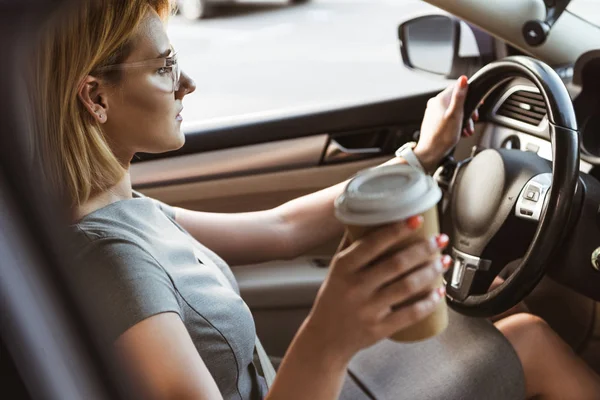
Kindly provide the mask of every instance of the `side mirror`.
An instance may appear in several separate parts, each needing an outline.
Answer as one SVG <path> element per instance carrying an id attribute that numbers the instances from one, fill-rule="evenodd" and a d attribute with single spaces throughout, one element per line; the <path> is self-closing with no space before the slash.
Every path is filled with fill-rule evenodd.
<path id="1" fill-rule="evenodd" d="M 494 60 L 495 51 L 494 46 L 494 40 L 491 36 L 477 28 L 469 25 L 454 17 L 442 15 L 428 15 L 408 20 L 400 25 L 398 31 L 403 62 L 409 68 L 445 76 L 447 78 L 457 78 L 462 75 L 470 76 L 486 64 Z"/>

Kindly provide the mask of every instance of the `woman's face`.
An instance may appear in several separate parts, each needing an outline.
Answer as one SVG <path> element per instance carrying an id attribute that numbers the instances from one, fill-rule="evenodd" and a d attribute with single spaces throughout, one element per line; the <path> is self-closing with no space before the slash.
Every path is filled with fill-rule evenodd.
<path id="1" fill-rule="evenodd" d="M 91 93 L 92 101 L 99 104 L 99 111 L 88 108 L 94 113 L 94 117 L 99 121 L 113 151 L 121 162 L 128 163 L 136 152 L 158 153 L 178 149 L 184 144 L 185 138 L 181 130 L 182 119 L 180 115 L 183 108 L 182 101 L 185 96 L 195 90 L 195 84 L 186 74 L 181 73 L 178 88 L 174 88 L 171 68 L 164 68 L 164 61 L 173 54 L 163 23 L 156 13 L 150 11 L 133 38 L 129 55 L 123 62 L 125 67 L 120 69 L 120 79 L 116 85 L 100 80 L 97 86 L 97 93 Z"/>

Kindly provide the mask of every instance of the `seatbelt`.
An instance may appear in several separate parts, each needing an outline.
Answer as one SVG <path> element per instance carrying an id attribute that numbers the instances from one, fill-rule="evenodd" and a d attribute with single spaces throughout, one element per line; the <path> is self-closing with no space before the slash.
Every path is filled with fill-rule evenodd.
<path id="1" fill-rule="evenodd" d="M 255 346 L 257 353 L 261 366 L 262 371 L 267 385 L 267 388 L 270 389 L 275 378 L 276 372 L 269 358 L 260 341 L 257 335 L 255 342 Z"/>
<path id="2" fill-rule="evenodd" d="M 276 372 L 266 352 L 257 336 L 255 336 L 255 347 L 260 364 L 261 369 L 268 389 L 270 389 L 275 378 Z M 195 255 L 201 263 L 216 270 L 221 275 L 223 279 L 218 279 L 234 290 L 230 282 L 221 271 L 221 270 L 208 255 L 207 255 L 194 243 L 194 239 L 190 236 L 191 242 L 194 248 Z"/>

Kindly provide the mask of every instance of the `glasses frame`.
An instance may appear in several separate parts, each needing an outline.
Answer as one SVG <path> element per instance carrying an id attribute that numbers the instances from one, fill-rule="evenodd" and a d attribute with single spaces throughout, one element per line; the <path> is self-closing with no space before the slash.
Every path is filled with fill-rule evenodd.
<path id="1" fill-rule="evenodd" d="M 118 70 L 124 70 L 148 67 L 152 67 L 157 69 L 164 68 L 171 68 L 171 74 L 173 85 L 173 92 L 179 90 L 180 85 L 181 69 L 180 69 L 177 57 L 177 53 L 174 52 L 173 54 L 167 57 L 141 61 L 128 63 L 113 64 L 100 67 L 94 70 L 96 72 L 102 72 Z"/>

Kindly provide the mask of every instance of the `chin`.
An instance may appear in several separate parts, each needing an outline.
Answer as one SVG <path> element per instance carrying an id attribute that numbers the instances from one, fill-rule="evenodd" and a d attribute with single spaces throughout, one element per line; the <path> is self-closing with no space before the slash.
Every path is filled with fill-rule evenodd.
<path id="1" fill-rule="evenodd" d="M 165 148 L 164 152 L 170 151 L 174 151 L 180 149 L 185 143 L 185 134 L 180 130 L 182 129 L 179 129 L 175 132 L 174 132 Z"/>
<path id="2" fill-rule="evenodd" d="M 159 154 L 180 149 L 185 143 L 185 134 L 178 128 L 177 130 L 173 130 L 167 135 L 157 135 L 146 137 L 146 142 L 144 145 L 138 146 L 137 152 L 141 152 L 153 154 Z"/>
<path id="3" fill-rule="evenodd" d="M 186 140 L 185 135 L 181 129 L 180 127 L 177 132 L 177 136 L 178 142 L 177 149 L 181 148 L 185 143 Z"/>

